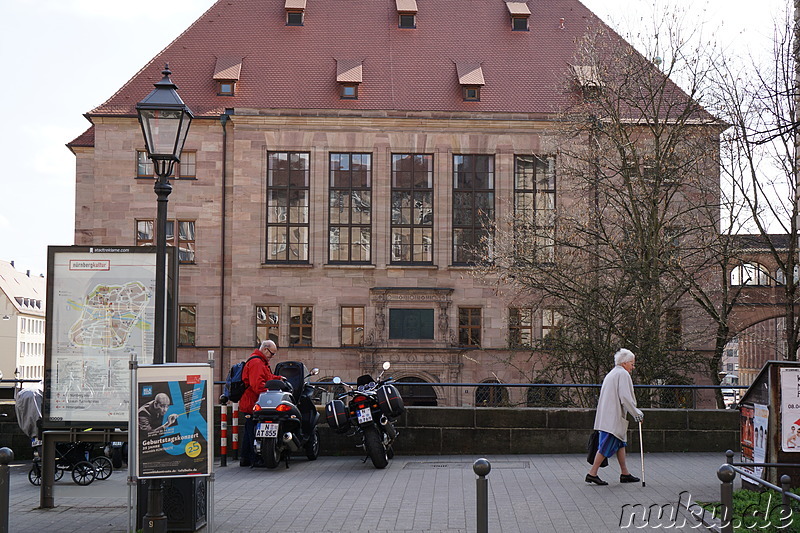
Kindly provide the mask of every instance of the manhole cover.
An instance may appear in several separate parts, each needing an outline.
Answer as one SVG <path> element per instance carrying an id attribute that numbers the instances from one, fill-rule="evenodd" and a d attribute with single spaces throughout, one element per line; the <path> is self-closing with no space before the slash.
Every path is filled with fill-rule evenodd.
<path id="1" fill-rule="evenodd" d="M 404 469 L 471 469 L 474 462 L 459 461 L 447 462 L 425 461 L 409 461 L 404 464 Z M 491 463 L 492 470 L 497 469 L 523 469 L 530 468 L 530 461 L 497 461 Z"/>

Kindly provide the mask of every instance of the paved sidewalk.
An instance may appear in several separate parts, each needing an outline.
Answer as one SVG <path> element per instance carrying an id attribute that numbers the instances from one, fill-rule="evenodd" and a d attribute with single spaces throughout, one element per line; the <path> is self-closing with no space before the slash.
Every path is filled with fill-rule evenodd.
<path id="1" fill-rule="evenodd" d="M 282 467 L 274 470 L 216 466 L 214 488 L 215 533 L 263 532 L 346 532 L 350 533 L 419 532 L 459 533 L 476 531 L 476 478 L 471 465 L 477 457 L 457 456 L 396 456 L 385 470 L 377 470 L 357 457 L 321 457 L 312 463 L 301 457 L 294 458 L 288 470 Z M 615 459 L 599 475 L 611 484 L 602 488 L 583 482 L 589 466 L 582 455 L 521 455 L 487 456 L 492 466 L 489 481 L 489 531 L 506 533 L 551 532 L 596 532 L 619 531 L 624 504 L 676 506 L 683 491 L 683 500 L 719 501 L 719 485 L 715 470 L 726 460 L 723 453 L 645 454 L 646 483 L 618 484 L 619 471 Z M 83 487 L 74 484 L 67 473 L 55 486 L 55 509 L 39 509 L 39 489 L 27 481 L 28 463 L 12 463 L 11 478 L 10 532 L 18 533 L 107 533 L 128 531 L 126 472 L 117 470 L 109 479 Z M 638 454 L 631 454 L 628 461 L 634 474 L 639 476 L 640 462 Z M 688 521 L 684 527 L 671 527 L 671 531 L 696 531 Z M 664 527 L 666 520 L 649 525 Z M 629 529 L 645 525 L 637 521 Z"/>

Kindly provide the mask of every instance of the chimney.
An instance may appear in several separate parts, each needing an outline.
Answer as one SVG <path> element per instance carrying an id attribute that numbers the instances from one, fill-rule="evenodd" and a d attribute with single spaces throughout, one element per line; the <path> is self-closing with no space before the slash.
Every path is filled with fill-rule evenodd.
<path id="1" fill-rule="evenodd" d="M 15 264 L 13 259 L 12 261 L 11 259 L 10 264 L 12 267 L 13 268 Z"/>
<path id="2" fill-rule="evenodd" d="M 30 272 L 32 271 L 28 270 L 27 269 L 26 276 L 29 277 L 30 277 Z"/>

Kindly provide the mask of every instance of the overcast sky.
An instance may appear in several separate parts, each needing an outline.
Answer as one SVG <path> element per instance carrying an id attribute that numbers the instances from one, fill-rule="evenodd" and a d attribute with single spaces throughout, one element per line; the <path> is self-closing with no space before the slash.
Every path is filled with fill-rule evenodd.
<path id="1" fill-rule="evenodd" d="M 6 107 L 0 141 L 5 159 L 0 200 L 0 259 L 14 262 L 18 271 L 31 270 L 32 275 L 46 274 L 47 245 L 73 245 L 75 158 L 65 145 L 86 130 L 90 123 L 82 115 L 106 100 L 141 68 L 213 4 L 215 0 L 2 0 L 4 29 L 0 34 L 0 55 L 8 76 L 0 91 Z M 718 28 L 719 40 L 741 53 L 769 47 L 774 17 L 783 10 L 787 0 L 700 0 L 691 3 L 697 14 L 692 20 L 708 24 L 708 31 Z M 650 0 L 584 0 L 585 4 L 622 33 L 651 11 L 654 2 Z M 156 203 L 154 194 L 153 207 L 155 217 Z"/>

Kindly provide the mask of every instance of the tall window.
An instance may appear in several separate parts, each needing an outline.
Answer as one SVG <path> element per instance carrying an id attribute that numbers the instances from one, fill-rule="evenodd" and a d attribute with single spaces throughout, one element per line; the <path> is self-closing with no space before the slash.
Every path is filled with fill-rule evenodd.
<path id="1" fill-rule="evenodd" d="M 453 184 L 453 264 L 470 264 L 490 258 L 492 251 L 490 224 L 494 221 L 494 157 L 490 155 L 453 155 L 453 166 L 454 179 Z"/>
<path id="2" fill-rule="evenodd" d="M 561 324 L 562 316 L 556 309 L 542 309 L 542 328 L 541 337 L 543 341 L 552 341 L 557 333 L 558 329 Z"/>
<path id="3" fill-rule="evenodd" d="M 179 305 L 179 319 L 178 330 L 179 346 L 195 346 L 196 330 L 196 305 Z"/>
<path id="4" fill-rule="evenodd" d="M 279 306 L 256 306 L 256 344 L 259 344 L 265 340 L 271 340 L 279 346 Z"/>
<path id="5" fill-rule="evenodd" d="M 270 152 L 268 157 L 267 184 L 267 243 L 266 262 L 308 262 L 309 226 L 309 200 L 310 154 L 303 152 Z"/>
<path id="6" fill-rule="evenodd" d="M 431 264 L 433 256 L 433 154 L 392 154 L 391 228 L 391 262 L 406 264 L 416 263 Z"/>
<path id="7" fill-rule="evenodd" d="M 176 246 L 178 249 L 178 258 L 180 263 L 185 264 L 195 263 L 195 221 L 185 220 L 168 220 L 166 223 L 166 240 L 168 246 Z M 136 220 L 136 246 L 155 244 L 154 222 L 152 219 Z M 175 232 L 175 228 L 176 222 L 178 229 L 177 235 Z"/>
<path id="8" fill-rule="evenodd" d="M 481 309 L 470 307 L 459 307 L 459 344 L 462 346 L 472 346 L 479 347 L 481 343 Z"/>
<path id="9" fill-rule="evenodd" d="M 289 346 L 312 346 L 313 320 L 313 307 L 309 306 L 290 306 Z"/>
<path id="10" fill-rule="evenodd" d="M 533 338 L 533 313 L 531 308 L 511 308 L 509 311 L 509 343 L 510 347 L 531 347 Z"/>
<path id="11" fill-rule="evenodd" d="M 367 263 L 371 261 L 371 154 L 343 153 L 331 153 L 329 168 L 329 261 L 337 263 Z"/>
<path id="12" fill-rule="evenodd" d="M 675 346 L 680 345 L 682 338 L 682 310 L 679 308 L 671 308 L 666 310 L 665 317 L 665 339 L 670 345 Z"/>
<path id="13" fill-rule="evenodd" d="M 196 179 L 196 151 L 181 151 L 180 162 L 175 164 L 170 178 L 185 179 Z M 152 163 L 145 150 L 137 150 L 137 178 L 154 178 L 154 172 Z"/>
<path id="14" fill-rule="evenodd" d="M 544 262 L 553 262 L 555 233 L 555 158 L 551 156 L 517 155 L 515 159 L 515 188 L 514 195 L 515 217 L 515 239 L 516 253 L 519 257 Z"/>
<path id="15" fill-rule="evenodd" d="M 364 329 L 364 306 L 353 307 L 344 305 L 341 309 L 341 346 L 359 346 L 363 345 Z"/>

